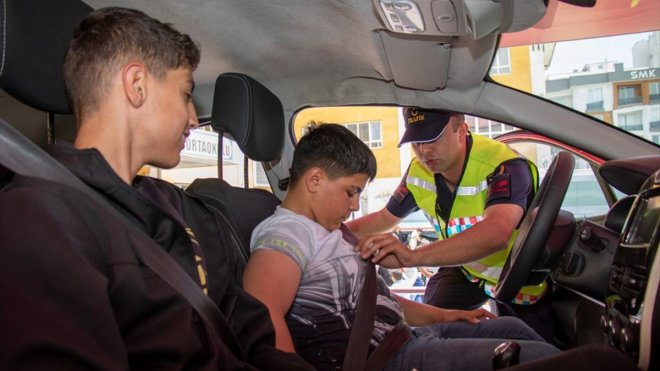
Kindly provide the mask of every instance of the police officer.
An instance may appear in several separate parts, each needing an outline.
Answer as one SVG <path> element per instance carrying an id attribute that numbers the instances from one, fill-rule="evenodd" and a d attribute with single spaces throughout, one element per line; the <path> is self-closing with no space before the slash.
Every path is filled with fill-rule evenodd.
<path id="1" fill-rule="evenodd" d="M 535 165 L 502 143 L 469 132 L 462 114 L 445 111 L 420 109 L 410 107 L 402 109 L 406 129 L 399 146 L 410 142 L 415 155 L 397 189 L 383 209 L 348 223 L 351 229 L 361 237 L 358 247 L 364 259 L 371 257 L 373 261 L 391 268 L 402 266 L 442 266 L 428 282 L 424 298 L 426 303 L 445 308 L 475 309 L 485 303 L 498 279 L 517 232 L 517 228 L 533 198 L 538 184 L 538 173 Z M 548 341 L 553 339 L 548 297 L 543 298 L 547 290 L 546 282 L 538 285 L 523 287 L 512 303 L 496 304 L 499 315 L 514 315 L 523 319 Z M 403 219 L 416 210 L 421 210 L 433 226 L 438 236 L 438 241 L 414 250 L 409 249 L 388 232 Z"/>

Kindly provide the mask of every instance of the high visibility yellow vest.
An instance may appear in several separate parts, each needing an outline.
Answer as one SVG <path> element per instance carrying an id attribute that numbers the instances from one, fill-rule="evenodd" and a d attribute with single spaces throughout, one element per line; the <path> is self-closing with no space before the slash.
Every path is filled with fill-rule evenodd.
<path id="1" fill-rule="evenodd" d="M 449 214 L 449 219 L 447 223 L 436 214 L 436 201 L 437 195 L 434 174 L 429 170 L 417 159 L 413 159 L 409 168 L 406 183 L 407 187 L 412 194 L 418 206 L 426 216 L 433 226 L 440 240 L 445 239 L 468 229 L 473 225 L 483 219 L 488 190 L 487 177 L 495 171 L 499 164 L 508 160 L 523 157 L 504 144 L 478 135 L 472 135 L 472 145 L 461 181 L 455 191 L 456 195 Z M 502 268 L 510 251 L 519 230 L 515 230 L 511 237 L 507 248 L 487 256 L 477 261 L 469 263 L 463 265 L 467 278 L 473 281 L 484 281 L 484 291 L 490 296 L 492 288 L 498 281 Z M 513 302 L 520 304 L 531 304 L 537 301 L 543 294 L 546 288 L 546 282 L 538 285 L 523 287 Z M 538 186 L 538 172 L 534 163 L 528 162 L 533 178 L 534 191 Z"/>

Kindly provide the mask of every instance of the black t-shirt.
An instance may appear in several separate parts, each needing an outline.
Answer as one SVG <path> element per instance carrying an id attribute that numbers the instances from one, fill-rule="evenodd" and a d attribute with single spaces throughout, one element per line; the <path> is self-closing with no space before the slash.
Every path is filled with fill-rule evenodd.
<path id="1" fill-rule="evenodd" d="M 533 178 L 526 160 L 517 158 L 503 162 L 493 169 L 493 173 L 487 179 L 489 188 L 485 208 L 498 204 L 515 204 L 526 210 L 534 197 Z M 397 217 L 404 218 L 419 209 L 413 195 L 406 186 L 407 171 L 397 188 L 386 205 L 387 210 Z M 450 190 L 441 174 L 435 174 L 435 181 L 437 197 L 436 204 L 436 214 L 446 222 L 448 221 L 452 205 L 456 194 Z M 468 136 L 467 152 L 471 150 L 472 142 L 471 137 Z"/>

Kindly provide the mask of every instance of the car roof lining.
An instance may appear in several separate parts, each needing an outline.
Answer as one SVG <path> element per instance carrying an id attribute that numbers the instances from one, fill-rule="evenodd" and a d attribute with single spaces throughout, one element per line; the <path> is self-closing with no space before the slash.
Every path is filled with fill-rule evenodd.
<path id="1" fill-rule="evenodd" d="M 191 3 L 174 0 L 159 0 L 157 7 L 153 1 L 115 0 L 112 4 L 140 9 L 152 16 L 174 25 L 200 43 L 202 51 L 202 60 L 194 75 L 197 85 L 195 97 L 201 116 L 209 116 L 211 104 L 212 85 L 217 75 L 224 72 L 239 72 L 252 76 L 270 89 L 281 99 L 286 111 L 292 112 L 305 105 L 372 103 L 390 103 L 407 96 L 411 89 L 433 91 L 440 96 L 455 94 L 454 89 L 461 90 L 470 89 L 481 84 L 488 71 L 497 42 L 497 34 L 491 33 L 475 42 L 471 36 L 419 38 L 410 57 L 397 63 L 387 58 L 389 49 L 411 48 L 409 43 L 397 43 L 396 39 L 407 38 L 387 31 L 369 0 L 328 1 L 324 0 L 292 1 L 288 0 L 211 2 L 201 1 Z M 93 8 L 105 6 L 107 2 L 100 0 L 85 0 Z M 383 90 L 374 96 L 373 83 L 375 79 Z M 453 43 L 449 52 L 438 45 Z M 387 47 L 383 50 L 383 39 L 388 40 Z M 435 71 L 447 71 L 434 77 Z M 291 32 L 291 22 L 297 26 Z M 323 20 L 318 19 L 319 14 L 323 14 Z"/>
<path id="2" fill-rule="evenodd" d="M 226 72 L 244 73 L 256 79 L 274 93 L 282 102 L 287 121 L 302 107 L 375 104 L 413 105 L 430 108 L 445 108 L 509 123 L 528 130 L 574 142 L 573 135 L 556 122 L 589 121 L 579 113 L 555 106 L 487 81 L 487 76 L 499 39 L 498 32 L 489 33 L 475 41 L 472 35 L 444 37 L 421 36 L 412 48 L 396 41 L 407 36 L 392 35 L 381 20 L 371 0 L 304 0 L 233 1 L 229 0 L 182 2 L 175 0 L 113 0 L 112 4 L 139 9 L 186 32 L 201 44 L 202 60 L 194 75 L 197 85 L 194 98 L 200 117 L 210 117 L 214 81 L 218 74 Z M 499 0 L 514 17 L 510 20 L 502 20 L 516 30 L 531 26 L 539 16 L 539 3 L 527 0 Z M 602 146 L 612 147 L 617 143 L 614 157 L 639 152 L 639 148 L 631 150 L 639 141 L 601 124 L 596 130 L 606 132 L 607 141 L 588 144 L 588 149 L 606 159 Z M 427 58 L 403 58 L 396 63 L 387 56 L 398 49 L 421 51 Z M 450 41 L 452 49 L 447 53 L 437 52 L 438 44 Z M 94 8 L 108 5 L 104 0 L 84 0 Z M 510 108 L 520 107 L 522 100 L 529 103 L 515 117 Z M 657 150 L 649 143 L 647 148 L 643 145 L 642 151 Z M 446 85 L 442 75 L 446 69 Z M 589 126 L 599 126 L 590 122 Z"/>

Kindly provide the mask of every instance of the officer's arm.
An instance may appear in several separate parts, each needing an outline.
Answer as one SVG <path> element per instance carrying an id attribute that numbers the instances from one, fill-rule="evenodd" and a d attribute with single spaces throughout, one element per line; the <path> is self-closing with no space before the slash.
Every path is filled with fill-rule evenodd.
<path id="1" fill-rule="evenodd" d="M 396 226 L 400 223 L 402 219 L 390 213 L 388 209 L 385 207 L 378 211 L 364 216 L 346 223 L 349 228 L 359 237 L 361 237 L 367 234 L 379 233 L 383 233 L 391 231 Z"/>
<path id="2" fill-rule="evenodd" d="M 523 214 L 522 207 L 511 204 L 497 204 L 487 208 L 484 213 L 484 219 L 467 230 L 455 235 L 448 239 L 434 242 L 417 249 L 412 250 L 400 243 L 392 243 L 394 236 L 379 234 L 366 236 L 360 240 L 360 252 L 363 258 L 369 258 L 375 263 L 383 264 L 388 267 L 401 266 L 411 267 L 424 266 L 455 266 L 478 260 L 507 247 L 509 239 Z M 390 264 L 393 258 L 396 258 L 397 265 Z"/>
<path id="3" fill-rule="evenodd" d="M 451 237 L 451 238 L 426 245 L 412 252 L 410 262 L 402 262 L 408 266 L 450 266 L 459 265 L 480 259 L 507 247 L 511 236 L 523 215 L 523 210 L 520 206 L 513 204 L 496 204 L 485 209 L 484 219 L 467 230 Z"/>

